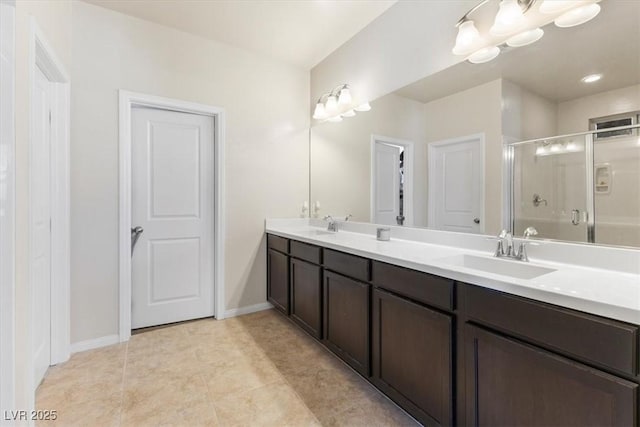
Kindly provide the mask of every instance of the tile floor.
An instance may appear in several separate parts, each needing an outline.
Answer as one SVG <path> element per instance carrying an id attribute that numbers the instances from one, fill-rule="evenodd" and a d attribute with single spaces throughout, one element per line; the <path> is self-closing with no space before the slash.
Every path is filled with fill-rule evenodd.
<path id="1" fill-rule="evenodd" d="M 74 354 L 68 362 L 51 368 L 37 391 L 37 408 L 43 410 L 57 410 L 58 418 L 54 425 L 73 426 L 145 426 L 149 425 L 216 426 L 415 426 L 415 422 L 329 352 L 284 317 L 272 310 L 220 321 L 208 319 L 184 323 L 135 335 L 125 344 Z"/>

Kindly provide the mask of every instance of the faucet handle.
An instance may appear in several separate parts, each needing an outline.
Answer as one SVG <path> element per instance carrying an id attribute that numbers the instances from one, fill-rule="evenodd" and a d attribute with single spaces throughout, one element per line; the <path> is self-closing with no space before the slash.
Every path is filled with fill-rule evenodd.
<path id="1" fill-rule="evenodd" d="M 345 220 L 345 222 L 350 220 L 353 216 L 352 214 L 348 214 L 345 218 L 344 222 Z"/>
<path id="2" fill-rule="evenodd" d="M 323 220 L 333 222 L 334 220 L 331 215 L 326 215 L 323 219 Z"/>

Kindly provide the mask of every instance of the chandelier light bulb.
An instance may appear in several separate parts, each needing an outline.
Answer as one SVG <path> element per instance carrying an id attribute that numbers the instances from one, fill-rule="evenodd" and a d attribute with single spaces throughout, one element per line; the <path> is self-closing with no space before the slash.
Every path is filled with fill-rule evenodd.
<path id="1" fill-rule="evenodd" d="M 335 95 L 330 95 L 327 99 L 325 105 L 325 110 L 328 115 L 334 115 L 337 111 L 338 107 L 338 103 L 337 98 Z"/>
<path id="2" fill-rule="evenodd" d="M 317 120 L 322 120 L 326 119 L 327 116 L 324 105 L 322 102 L 318 102 L 315 107 L 313 115 L 313 118 Z"/>
<path id="3" fill-rule="evenodd" d="M 524 15 L 520 6 L 517 0 L 502 0 L 499 6 L 499 10 L 495 18 L 494 24 L 490 29 L 490 33 L 495 36 L 503 36 L 514 32 L 520 29 L 524 22 Z"/>
<path id="4" fill-rule="evenodd" d="M 468 20 L 460 24 L 458 28 L 458 34 L 456 38 L 456 42 L 454 47 L 451 52 L 456 55 L 465 55 L 473 51 L 474 48 L 480 39 L 479 33 L 472 20 Z"/>
<path id="5" fill-rule="evenodd" d="M 349 105 L 350 105 L 352 101 L 352 97 L 348 88 L 346 87 L 345 87 L 340 91 L 338 99 L 338 104 L 342 106 Z"/>
<path id="6" fill-rule="evenodd" d="M 487 47 L 479 50 L 474 53 L 468 57 L 468 61 L 475 64 L 479 64 L 488 62 L 492 60 L 497 57 L 500 53 L 500 49 L 495 46 L 490 46 L 492 47 Z"/>
<path id="7" fill-rule="evenodd" d="M 544 31 L 538 27 L 534 29 L 525 31 L 518 34 L 509 38 L 506 42 L 508 46 L 515 47 L 520 47 L 528 45 L 533 43 L 537 41 L 544 35 Z"/>
<path id="8" fill-rule="evenodd" d="M 566 28 L 580 25 L 592 19 L 599 14 L 601 8 L 599 4 L 595 3 L 591 3 L 568 11 L 555 19 L 555 25 L 562 28 Z"/>

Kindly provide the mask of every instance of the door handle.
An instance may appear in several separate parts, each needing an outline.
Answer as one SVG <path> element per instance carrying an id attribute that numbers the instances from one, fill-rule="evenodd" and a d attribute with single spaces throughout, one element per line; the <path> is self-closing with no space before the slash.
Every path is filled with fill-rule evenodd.
<path id="1" fill-rule="evenodd" d="M 136 244 L 140 236 L 143 232 L 144 231 L 143 227 L 139 226 L 135 226 L 137 227 L 131 228 L 131 254 L 133 257 L 133 252 Z"/>
<path id="2" fill-rule="evenodd" d="M 478 218 L 474 218 L 473 221 L 475 224 L 479 224 L 480 223 L 480 219 Z"/>
<path id="3" fill-rule="evenodd" d="M 571 222 L 574 226 L 579 224 L 580 222 L 580 216 L 579 218 L 580 211 L 576 209 L 573 209 L 571 213 Z"/>

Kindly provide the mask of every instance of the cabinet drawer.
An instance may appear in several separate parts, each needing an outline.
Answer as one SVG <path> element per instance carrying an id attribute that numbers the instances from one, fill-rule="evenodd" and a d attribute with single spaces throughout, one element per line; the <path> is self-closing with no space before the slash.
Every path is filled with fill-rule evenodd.
<path id="1" fill-rule="evenodd" d="M 374 261 L 372 267 L 372 278 L 373 284 L 377 287 L 383 288 L 417 301 L 448 310 L 454 310 L 453 294 L 454 284 L 451 279 L 447 279 L 421 272 Z"/>
<path id="2" fill-rule="evenodd" d="M 281 237 L 269 234 L 267 237 L 268 248 L 276 250 L 285 253 L 289 253 L 289 240 Z"/>
<path id="3" fill-rule="evenodd" d="M 322 249 L 319 247 L 304 243 L 296 241 L 291 241 L 290 246 L 290 255 L 297 258 L 308 261 L 315 264 L 321 264 L 321 259 Z"/>
<path id="4" fill-rule="evenodd" d="M 540 345 L 632 375 L 638 375 L 638 327 L 628 324 L 517 297 L 467 284 L 464 288 L 466 309 L 469 318 L 517 335 Z"/>
<path id="5" fill-rule="evenodd" d="M 324 265 L 327 269 L 364 281 L 369 281 L 370 260 L 348 254 L 327 249 L 324 249 Z"/>

